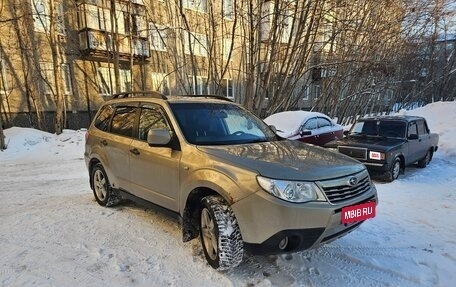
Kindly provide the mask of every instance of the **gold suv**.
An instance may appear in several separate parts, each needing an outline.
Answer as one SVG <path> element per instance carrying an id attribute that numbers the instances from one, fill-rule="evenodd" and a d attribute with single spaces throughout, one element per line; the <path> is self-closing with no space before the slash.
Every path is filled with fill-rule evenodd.
<path id="1" fill-rule="evenodd" d="M 274 133 L 274 129 L 240 106 L 224 98 L 215 96 L 163 96 L 154 92 L 148 93 L 141 92 L 120 95 L 104 104 L 99 110 L 88 130 L 86 137 L 85 158 L 95 199 L 101 206 L 112 206 L 124 199 L 134 200 L 141 203 L 161 207 L 178 215 L 181 220 L 184 242 L 200 236 L 203 251 L 209 264 L 215 269 L 225 269 L 237 266 L 242 260 L 244 252 L 251 254 L 268 254 L 287 253 L 312 248 L 339 238 L 359 226 L 366 217 L 343 224 L 345 209 L 368 203 L 377 203 L 377 193 L 364 166 L 359 162 L 348 157 L 316 146 L 280 138 Z"/>

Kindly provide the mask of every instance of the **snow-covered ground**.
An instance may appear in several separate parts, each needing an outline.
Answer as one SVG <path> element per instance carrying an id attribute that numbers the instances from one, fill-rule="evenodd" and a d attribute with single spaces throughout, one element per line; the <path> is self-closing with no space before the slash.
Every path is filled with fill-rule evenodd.
<path id="1" fill-rule="evenodd" d="M 431 129 L 440 135 L 439 149 L 430 165 L 426 169 L 408 168 L 406 174 L 393 183 L 376 182 L 380 201 L 375 218 L 367 221 L 360 228 L 343 238 L 318 249 L 289 255 L 248 257 L 237 269 L 219 273 L 207 265 L 198 241 L 182 244 L 178 221 L 163 214 L 131 203 L 112 208 L 104 208 L 96 204 L 88 184 L 88 176 L 83 158 L 84 131 L 66 131 L 58 136 L 31 129 L 13 128 L 6 130 L 8 149 L 0 153 L 0 286 L 454 286 L 456 272 L 456 102 L 439 102 L 405 113 L 426 116 Z"/>

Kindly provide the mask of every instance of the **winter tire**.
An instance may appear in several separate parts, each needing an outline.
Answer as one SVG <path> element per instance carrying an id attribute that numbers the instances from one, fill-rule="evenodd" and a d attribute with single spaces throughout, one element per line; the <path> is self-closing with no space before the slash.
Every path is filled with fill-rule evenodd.
<path id="1" fill-rule="evenodd" d="M 400 159 L 396 157 L 392 165 L 386 175 L 386 178 L 388 182 L 391 182 L 397 179 L 400 173 L 401 169 L 401 163 Z"/>
<path id="2" fill-rule="evenodd" d="M 425 168 L 429 163 L 431 161 L 432 155 L 430 151 L 429 150 L 426 154 L 426 156 L 422 159 L 418 161 L 418 167 L 421 168 Z"/>
<path id="3" fill-rule="evenodd" d="M 202 247 L 206 258 L 208 262 L 214 269 L 223 270 L 233 268 L 237 266 L 241 263 L 243 256 L 243 242 L 238 224 L 233 212 L 224 200 L 219 196 L 207 196 L 202 199 L 202 208 L 200 214 L 200 235 Z"/>
<path id="4" fill-rule="evenodd" d="M 95 198 L 98 203 L 102 206 L 107 206 L 107 207 L 116 205 L 119 201 L 119 199 L 113 192 L 109 182 L 108 178 L 104 169 L 102 165 L 98 163 L 95 166 L 92 171 L 92 177 L 91 175 L 92 183 L 92 187 Z"/>

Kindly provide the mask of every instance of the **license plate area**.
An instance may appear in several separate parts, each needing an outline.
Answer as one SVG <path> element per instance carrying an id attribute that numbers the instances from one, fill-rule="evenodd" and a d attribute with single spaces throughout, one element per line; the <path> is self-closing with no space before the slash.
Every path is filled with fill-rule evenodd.
<path id="1" fill-rule="evenodd" d="M 375 217 L 376 211 L 376 203 L 374 202 L 369 202 L 361 204 L 346 207 L 342 208 L 341 216 L 341 220 L 342 224 L 348 224 L 357 222 L 371 218 Z"/>

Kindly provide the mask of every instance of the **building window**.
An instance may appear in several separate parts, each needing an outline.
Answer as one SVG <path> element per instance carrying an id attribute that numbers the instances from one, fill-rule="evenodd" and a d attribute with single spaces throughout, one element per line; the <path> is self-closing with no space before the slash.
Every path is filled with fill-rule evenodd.
<path id="1" fill-rule="evenodd" d="M 309 85 L 307 85 L 303 87 L 303 93 L 304 91 L 303 95 L 304 93 L 303 97 L 303 100 L 309 100 L 309 96 L 311 93 L 311 86 Z"/>
<path id="2" fill-rule="evenodd" d="M 33 20 L 34 20 L 34 25 L 35 31 L 40 32 L 48 32 L 50 27 L 50 23 L 51 17 L 50 12 L 50 8 L 48 0 L 31 0 Z M 64 14 L 63 3 L 56 2 L 55 6 L 56 12 L 56 27 L 57 33 L 61 35 L 65 35 Z"/>
<path id="3" fill-rule="evenodd" d="M 189 55 L 193 53 L 194 56 L 198 56 L 207 57 L 207 39 L 206 35 L 197 33 L 187 32 L 189 31 L 184 31 L 184 44 L 185 42 L 184 48 L 184 52 Z"/>
<path id="4" fill-rule="evenodd" d="M 79 13 L 81 28 L 85 28 L 84 27 L 111 32 L 111 16 L 109 8 L 98 7 L 94 5 L 86 4 L 82 4 Z"/>
<path id="5" fill-rule="evenodd" d="M 152 50 L 161 51 L 167 51 L 167 29 L 166 27 L 161 25 L 157 25 L 153 23 L 149 23 L 150 35 L 150 46 Z"/>
<path id="6" fill-rule="evenodd" d="M 61 65 L 62 69 L 63 85 L 63 90 L 65 95 L 69 95 L 72 94 L 72 83 L 71 79 L 70 68 L 69 64 L 63 64 Z"/>
<path id="7" fill-rule="evenodd" d="M 233 83 L 232 79 L 223 79 L 221 85 L 222 86 L 222 90 L 223 96 L 228 97 L 226 98 L 234 99 L 234 90 Z"/>
<path id="8" fill-rule="evenodd" d="M 201 95 L 206 95 L 210 93 L 210 90 L 207 83 L 207 77 L 197 76 L 196 77 L 196 83 L 195 81 L 195 77 L 193 76 L 188 76 L 189 81 L 191 90 L 190 94 Z"/>
<path id="9" fill-rule="evenodd" d="M 43 94 L 53 94 L 55 91 L 55 83 L 53 63 L 51 62 L 40 62 L 41 80 L 42 78 L 41 84 Z M 72 94 L 72 84 L 70 71 L 69 64 L 61 64 L 61 73 L 63 89 L 63 94 L 68 95 Z"/>
<path id="10" fill-rule="evenodd" d="M 32 9 L 32 13 L 34 22 L 35 31 L 40 32 L 45 32 L 49 31 L 50 23 L 50 10 L 49 3 L 45 0 L 31 0 Z"/>
<path id="11" fill-rule="evenodd" d="M 152 80 L 152 90 L 157 91 L 164 95 L 168 95 L 170 94 L 169 89 L 168 77 L 167 76 L 165 73 L 157 73 L 153 72 L 152 74 L 151 72 Z"/>
<path id="12" fill-rule="evenodd" d="M 182 0 L 182 4 L 183 8 L 189 9 L 201 12 L 206 12 L 207 10 L 207 0 Z"/>
<path id="13" fill-rule="evenodd" d="M 315 93 L 314 100 L 316 100 L 320 97 L 321 93 L 321 86 L 319 85 L 315 85 Z"/>
<path id="14" fill-rule="evenodd" d="M 224 38 L 222 42 L 222 54 L 223 60 L 228 61 L 232 59 L 232 54 L 231 50 L 232 46 L 232 39 L 230 38 Z M 230 54 L 231 51 L 231 56 Z"/>
<path id="15" fill-rule="evenodd" d="M 229 19 L 233 19 L 233 0 L 223 0 L 223 7 L 222 14 L 224 18 Z"/>
<path id="16" fill-rule="evenodd" d="M 293 13 L 290 9 L 286 9 L 281 17 L 281 30 L 282 28 L 281 35 L 281 42 L 284 43 L 289 43 L 291 36 L 291 30 L 293 22 Z"/>
<path id="17" fill-rule="evenodd" d="M 7 94 L 8 91 L 9 93 L 8 76 L 8 70 L 3 59 L 0 58 L 0 94 Z"/>
<path id="18" fill-rule="evenodd" d="M 50 62 L 40 62 L 41 82 L 42 92 L 45 94 L 52 94 L 55 89 L 55 82 L 54 77 L 53 64 Z"/>
<path id="19" fill-rule="evenodd" d="M 57 14 L 56 25 L 57 29 L 57 33 L 61 35 L 65 35 L 66 33 L 66 31 L 64 21 L 64 12 L 63 3 L 58 3 L 56 4 Z"/>
<path id="20" fill-rule="evenodd" d="M 114 68 L 102 67 L 97 68 L 98 80 L 98 84 L 99 94 L 103 96 L 109 96 L 116 93 L 116 84 L 115 77 Z M 120 92 L 124 92 L 131 91 L 131 71 L 129 70 L 119 69 L 120 83 Z"/>
<path id="21" fill-rule="evenodd" d="M 143 15 L 131 15 L 132 25 L 131 26 L 132 31 L 132 35 L 138 36 L 143 38 L 147 38 L 147 24 L 146 17 Z"/>

